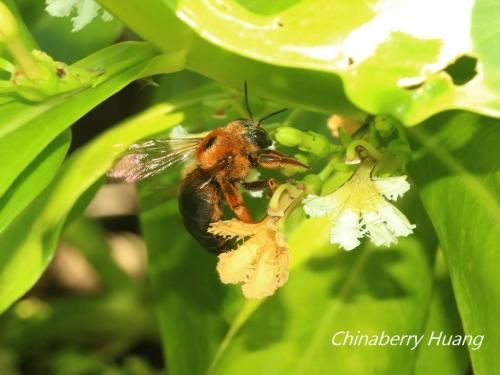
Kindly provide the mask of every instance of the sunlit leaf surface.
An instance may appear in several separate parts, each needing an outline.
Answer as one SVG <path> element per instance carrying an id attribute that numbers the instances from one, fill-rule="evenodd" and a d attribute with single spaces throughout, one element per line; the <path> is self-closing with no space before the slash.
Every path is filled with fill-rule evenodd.
<path id="1" fill-rule="evenodd" d="M 499 86 L 492 71 L 492 61 L 497 61 L 498 40 L 493 37 L 498 31 L 498 9 L 491 0 L 429 1 L 410 0 L 397 2 L 383 0 L 377 1 L 286 1 L 275 3 L 257 1 L 247 2 L 232 0 L 217 1 L 169 0 L 170 9 L 199 36 L 184 37 L 192 40 L 184 44 L 189 51 L 187 63 L 193 70 L 235 85 L 230 72 L 235 71 L 242 79 L 253 80 L 246 67 L 252 60 L 274 65 L 273 73 L 279 74 L 281 66 L 324 72 L 326 76 L 341 78 L 347 95 L 354 104 L 371 113 L 390 113 L 410 125 L 446 109 L 463 108 L 494 116 L 500 116 Z M 145 10 L 142 16 L 150 22 L 140 22 L 141 15 L 132 12 L 137 0 L 127 0 L 123 10 L 108 0 L 100 0 L 104 5 L 145 38 L 161 46 L 170 36 L 161 37 L 154 17 L 148 17 Z M 261 84 L 268 90 L 259 89 L 270 98 L 278 96 L 279 84 L 271 79 L 268 84 Z M 309 90 L 322 92 L 325 82 L 313 82 L 310 89 L 295 87 L 290 81 L 282 84 L 310 94 Z M 219 70 L 210 60 L 219 60 L 219 56 L 225 56 L 223 64 L 231 69 Z M 341 93 L 331 92 L 329 109 L 335 109 L 335 97 L 341 97 Z M 210 59 L 199 61 L 199 55 L 209 48 L 212 52 Z M 253 62 L 254 67 L 263 76 L 268 76 L 267 68 Z M 199 38 L 224 49 L 231 53 L 205 46 Z M 159 6 L 160 0 L 151 2 L 170 19 L 167 10 Z M 466 72 L 457 73 L 457 65 Z M 341 91 L 341 85 L 329 86 Z"/>

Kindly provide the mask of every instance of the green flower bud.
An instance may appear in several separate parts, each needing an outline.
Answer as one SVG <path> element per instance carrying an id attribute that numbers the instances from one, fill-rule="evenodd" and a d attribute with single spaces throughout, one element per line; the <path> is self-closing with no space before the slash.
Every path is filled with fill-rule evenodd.
<path id="1" fill-rule="evenodd" d="M 396 126 L 397 122 L 397 120 L 387 115 L 379 115 L 374 118 L 373 123 L 374 126 L 376 130 L 377 130 L 385 135 L 392 132 Z"/>
<path id="2" fill-rule="evenodd" d="M 311 131 L 309 131 L 305 134 L 299 147 L 300 150 L 308 152 L 319 157 L 326 156 L 330 151 L 331 142 L 324 136 L 318 133 Z"/>
<path id="3" fill-rule="evenodd" d="M 0 2 L 0 43 L 8 43 L 13 40 L 17 38 L 18 30 L 17 23 L 15 18 L 8 7 L 2 2 Z"/>
<path id="4" fill-rule="evenodd" d="M 306 155 L 300 154 L 295 154 L 294 157 L 297 160 L 302 163 L 306 165 L 309 165 L 309 161 L 310 162 Z"/>
<path id="5" fill-rule="evenodd" d="M 295 147 L 301 144 L 304 134 L 301 130 L 291 127 L 279 127 L 276 132 L 275 137 L 278 143 L 288 147 Z"/>

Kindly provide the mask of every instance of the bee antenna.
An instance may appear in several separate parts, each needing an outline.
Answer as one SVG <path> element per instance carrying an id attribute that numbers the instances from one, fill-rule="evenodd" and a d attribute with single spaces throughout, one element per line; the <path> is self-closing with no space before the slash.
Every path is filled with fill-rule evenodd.
<path id="1" fill-rule="evenodd" d="M 284 108 L 277 111 L 271 113 L 265 116 L 261 119 L 258 121 L 258 125 L 259 124 L 268 119 L 271 117 L 272 117 L 288 110 L 288 108 Z"/>
<path id="2" fill-rule="evenodd" d="M 247 81 L 244 81 L 244 88 L 245 102 L 245 106 L 249 116 L 251 120 L 253 120 L 253 116 L 249 105 L 248 96 Z"/>

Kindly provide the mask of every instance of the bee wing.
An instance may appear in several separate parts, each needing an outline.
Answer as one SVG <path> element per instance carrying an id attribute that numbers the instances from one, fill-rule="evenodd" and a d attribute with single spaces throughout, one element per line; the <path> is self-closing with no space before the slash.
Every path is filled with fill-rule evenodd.
<path id="1" fill-rule="evenodd" d="M 120 158 L 112 169 L 108 172 L 108 176 L 112 178 L 123 180 L 127 182 L 136 182 L 153 176 L 165 170 L 186 160 L 194 155 L 200 143 L 203 138 L 185 138 L 181 139 L 164 139 L 150 140 L 140 143 L 131 145 L 126 153 Z"/>

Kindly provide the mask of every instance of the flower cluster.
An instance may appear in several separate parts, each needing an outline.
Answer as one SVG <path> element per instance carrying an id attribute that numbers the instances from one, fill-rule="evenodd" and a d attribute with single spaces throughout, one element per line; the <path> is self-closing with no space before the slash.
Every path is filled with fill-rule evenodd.
<path id="1" fill-rule="evenodd" d="M 388 246 L 397 242 L 398 238 L 410 235 L 415 227 L 408 220 L 403 213 L 390 203 L 387 199 L 395 201 L 411 188 L 405 176 L 378 178 L 372 178 L 371 174 L 375 165 L 368 158 L 360 166 L 350 179 L 338 189 L 329 195 L 323 196 L 309 195 L 303 202 L 305 212 L 312 217 L 328 216 L 332 224 L 330 235 L 331 243 L 339 245 L 347 250 L 351 250 L 359 246 L 361 237 L 368 236 L 377 247 L 383 245 Z"/>

